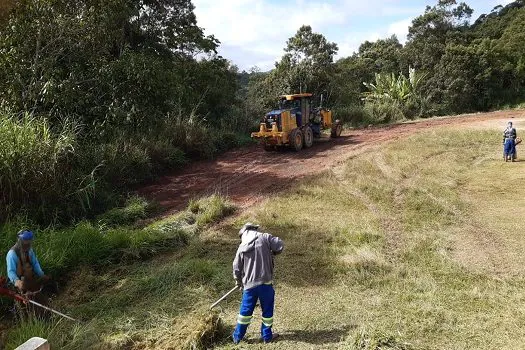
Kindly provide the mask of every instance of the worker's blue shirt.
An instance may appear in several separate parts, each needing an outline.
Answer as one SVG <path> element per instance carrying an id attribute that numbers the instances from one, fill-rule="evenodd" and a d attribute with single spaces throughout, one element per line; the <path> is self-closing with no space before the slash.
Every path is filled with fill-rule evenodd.
<path id="1" fill-rule="evenodd" d="M 14 284 L 19 278 L 17 274 L 17 269 L 19 258 L 14 250 L 9 250 L 9 251 L 6 257 L 7 267 L 7 272 L 9 280 Z M 34 252 L 31 248 L 28 253 L 32 266 L 34 273 L 39 277 L 43 277 L 44 273 Z"/>

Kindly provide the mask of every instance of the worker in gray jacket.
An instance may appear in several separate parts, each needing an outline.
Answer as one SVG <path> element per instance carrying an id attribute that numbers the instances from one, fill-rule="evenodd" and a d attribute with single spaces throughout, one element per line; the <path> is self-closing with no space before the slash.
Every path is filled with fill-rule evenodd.
<path id="1" fill-rule="evenodd" d="M 273 286 L 274 256 L 282 252 L 283 248 L 283 243 L 281 239 L 268 233 L 263 233 L 258 231 L 259 225 L 255 225 L 251 223 L 246 223 L 239 232 L 241 239 L 241 243 L 238 248 L 233 264 L 233 275 L 238 286 L 243 290 L 243 296 L 236 327 L 233 336 L 233 341 L 237 344 L 242 340 L 253 317 L 253 312 L 259 299 L 262 311 L 262 316 L 261 335 L 264 342 L 267 343 L 275 339 L 278 335 L 272 333 L 274 302 L 274 298 L 275 294 Z"/>

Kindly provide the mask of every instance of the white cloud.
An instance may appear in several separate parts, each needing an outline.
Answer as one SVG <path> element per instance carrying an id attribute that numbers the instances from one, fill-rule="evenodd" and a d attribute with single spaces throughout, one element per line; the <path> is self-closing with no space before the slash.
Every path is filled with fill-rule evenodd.
<path id="1" fill-rule="evenodd" d="M 383 38 L 389 37 L 392 35 L 396 35 L 399 40 L 403 45 L 406 41 L 408 32 L 408 29 L 412 22 L 412 18 L 394 22 L 384 28 L 379 28 L 381 31 L 361 32 L 354 33 L 350 36 L 348 36 L 341 41 L 339 45 L 339 52 L 337 57 L 340 58 L 349 56 L 358 51 L 360 45 L 366 41 L 370 41 L 373 42 Z"/>
<path id="2" fill-rule="evenodd" d="M 426 1 L 420 0 L 421 5 L 410 4 L 415 1 L 391 0 L 336 0 L 338 9 L 355 17 L 373 17 L 396 16 L 407 16 L 420 13 L 424 10 Z"/>
<path id="3" fill-rule="evenodd" d="M 436 0 L 193 0 L 199 26 L 205 29 L 206 34 L 212 34 L 221 41 L 220 53 L 244 70 L 256 65 L 265 70 L 273 68 L 274 62 L 282 56 L 287 39 L 293 35 L 301 25 L 311 25 L 314 31 L 322 33 L 331 41 L 338 43 L 339 49 L 338 57 L 344 57 L 353 54 L 365 40 L 373 41 L 396 34 L 401 43 L 405 42 L 411 20 L 423 12 L 427 4 L 435 4 Z M 476 7 L 485 10 L 493 3 L 508 3 L 512 0 L 480 0 Z"/>
<path id="4" fill-rule="evenodd" d="M 515 1 L 516 0 L 498 0 L 494 1 L 494 6 L 500 5 L 504 6 L 509 4 Z"/>
<path id="5" fill-rule="evenodd" d="M 396 35 L 400 42 L 403 44 L 406 42 L 409 28 L 411 26 L 413 18 L 409 18 L 407 19 L 395 22 L 390 24 L 387 31 L 388 35 Z"/>
<path id="6" fill-rule="evenodd" d="M 232 45 L 243 45 L 249 43 L 255 43 L 263 41 L 270 42 L 275 39 L 281 39 L 279 44 L 282 45 L 283 34 L 292 35 L 302 24 L 309 24 L 313 27 L 321 28 L 336 23 L 343 23 L 344 17 L 332 5 L 322 2 L 307 2 L 300 0 L 282 5 L 273 4 L 262 0 L 234 0 L 224 1 L 202 0 L 194 0 L 199 25 L 205 28 L 207 33 L 213 33 L 219 40 Z"/>
<path id="7" fill-rule="evenodd" d="M 274 60 L 269 59 L 268 56 L 278 59 L 282 54 L 287 39 L 295 34 L 298 28 L 303 25 L 311 25 L 314 31 L 323 32 L 331 26 L 344 24 L 346 19 L 345 11 L 339 11 L 336 3 L 331 4 L 321 0 L 308 1 L 304 0 L 296 0 L 280 3 L 273 3 L 266 0 L 230 0 L 226 1 L 204 0 L 193 0 L 199 26 L 204 27 L 206 34 L 214 34 L 222 43 L 220 51 L 226 58 L 233 59 L 227 55 L 236 49 L 246 55 L 253 56 L 254 60 L 249 60 L 248 57 L 241 57 L 240 62 L 232 60 L 243 69 L 247 69 L 256 64 L 265 70 L 273 67 Z"/>
<path id="8" fill-rule="evenodd" d="M 339 45 L 339 50 L 337 58 L 341 58 L 349 56 L 358 51 L 360 45 L 366 41 L 372 41 L 370 42 L 376 41 L 381 38 L 385 36 L 381 33 L 377 32 L 357 32 L 350 35 L 343 39 L 343 40 Z"/>

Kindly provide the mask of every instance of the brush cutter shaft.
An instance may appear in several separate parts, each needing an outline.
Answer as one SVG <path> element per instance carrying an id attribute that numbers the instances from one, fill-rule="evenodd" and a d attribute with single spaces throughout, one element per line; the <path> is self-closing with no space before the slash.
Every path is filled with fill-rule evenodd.
<path id="1" fill-rule="evenodd" d="M 73 318 L 57 311 L 51 308 L 45 306 L 32 300 L 27 300 L 28 302 L 44 309 L 56 314 L 60 316 L 68 319 L 74 321 L 76 321 L 77 320 Z"/>
<path id="2" fill-rule="evenodd" d="M 213 304 L 211 305 L 210 309 L 212 309 L 225 299 L 231 295 L 233 293 L 239 289 L 237 286 L 233 288 L 227 293 L 218 300 Z"/>
<path id="3" fill-rule="evenodd" d="M 6 288 L 0 287 L 0 295 L 4 295 L 12 298 L 20 302 L 25 303 L 30 303 L 44 309 L 63 317 L 73 321 L 77 321 L 75 319 L 71 317 L 57 311 L 25 297 L 10 290 Z"/>

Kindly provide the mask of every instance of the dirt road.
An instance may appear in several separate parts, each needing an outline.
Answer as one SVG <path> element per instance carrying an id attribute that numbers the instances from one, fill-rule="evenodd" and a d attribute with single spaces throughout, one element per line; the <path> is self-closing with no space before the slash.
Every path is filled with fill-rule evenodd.
<path id="1" fill-rule="evenodd" d="M 139 194 L 157 202 L 166 209 L 168 214 L 184 208 L 190 199 L 216 193 L 227 195 L 240 209 L 251 205 L 273 193 L 286 189 L 294 180 L 319 173 L 353 156 L 371 149 L 384 142 L 394 140 L 436 126 L 464 126 L 489 125 L 503 129 L 507 120 L 522 119 L 525 115 L 525 110 L 475 114 L 444 118 L 438 118 L 415 122 L 363 129 L 346 130 L 339 139 L 322 138 L 311 148 L 298 153 L 291 151 L 274 152 L 268 153 L 256 145 L 228 152 L 212 161 L 201 161 L 193 163 L 184 169 L 161 178 L 154 183 L 140 189 Z"/>

